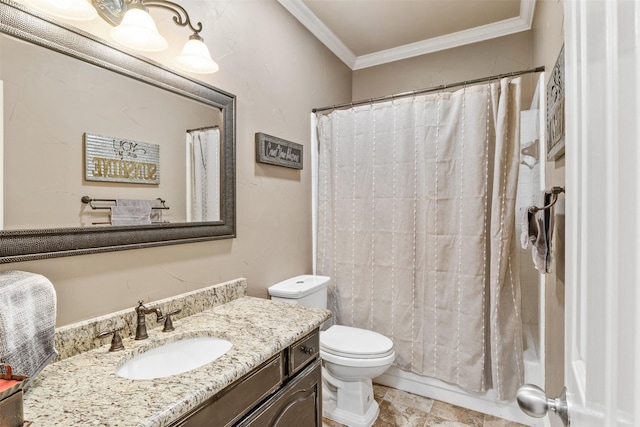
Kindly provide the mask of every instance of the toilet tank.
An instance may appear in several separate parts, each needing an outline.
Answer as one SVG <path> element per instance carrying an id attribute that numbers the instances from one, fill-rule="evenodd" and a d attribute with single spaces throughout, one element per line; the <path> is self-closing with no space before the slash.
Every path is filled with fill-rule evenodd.
<path id="1" fill-rule="evenodd" d="M 283 281 L 267 288 L 272 300 L 285 302 L 320 308 L 327 308 L 327 287 L 331 279 L 327 276 L 307 275 L 300 275 Z"/>

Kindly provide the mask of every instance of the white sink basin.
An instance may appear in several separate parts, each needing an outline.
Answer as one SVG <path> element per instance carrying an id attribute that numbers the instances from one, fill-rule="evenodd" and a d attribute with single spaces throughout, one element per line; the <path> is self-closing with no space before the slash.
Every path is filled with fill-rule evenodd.
<path id="1" fill-rule="evenodd" d="M 133 379 L 153 379 L 166 377 L 179 374 L 200 367 L 217 359 L 226 353 L 232 347 L 232 343 L 223 339 L 211 337 L 197 337 L 184 339 L 163 345 L 140 354 L 128 361 L 117 370 L 117 375 L 124 378 Z"/>

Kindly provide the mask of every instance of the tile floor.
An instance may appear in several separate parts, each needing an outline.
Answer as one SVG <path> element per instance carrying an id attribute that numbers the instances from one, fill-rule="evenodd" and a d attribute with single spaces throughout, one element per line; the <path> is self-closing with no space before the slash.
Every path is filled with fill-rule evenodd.
<path id="1" fill-rule="evenodd" d="M 520 424 L 445 403 L 384 386 L 374 383 L 374 397 L 380 406 L 380 415 L 372 427 L 512 427 L 525 427 Z M 342 425 L 327 419 L 323 419 L 323 427 L 342 427 Z"/>

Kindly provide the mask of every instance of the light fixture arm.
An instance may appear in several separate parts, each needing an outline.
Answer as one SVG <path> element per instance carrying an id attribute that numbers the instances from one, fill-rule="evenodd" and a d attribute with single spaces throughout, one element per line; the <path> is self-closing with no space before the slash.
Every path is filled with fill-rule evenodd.
<path id="1" fill-rule="evenodd" d="M 119 25 L 126 12 L 131 8 L 140 8 L 145 9 L 148 7 L 156 7 L 168 10 L 174 14 L 173 20 L 177 25 L 191 29 L 199 38 L 199 34 L 202 30 L 202 23 L 198 22 L 195 26 L 192 24 L 188 13 L 183 7 L 178 4 L 168 0 L 92 0 L 92 3 L 102 18 L 114 26 Z"/>
<path id="2" fill-rule="evenodd" d="M 167 0 L 142 0 L 142 4 L 146 7 L 156 7 L 171 11 L 174 15 L 173 20 L 177 25 L 184 27 L 189 27 L 196 36 L 202 31 L 202 23 L 200 22 L 194 27 L 186 10 L 178 4 Z"/>

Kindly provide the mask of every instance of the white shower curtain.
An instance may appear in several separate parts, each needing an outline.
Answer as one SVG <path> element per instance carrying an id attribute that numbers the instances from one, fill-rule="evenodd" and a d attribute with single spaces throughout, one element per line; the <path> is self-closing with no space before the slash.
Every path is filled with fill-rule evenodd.
<path id="1" fill-rule="evenodd" d="M 189 163 L 187 170 L 189 175 L 187 179 L 189 184 L 187 207 L 189 221 L 216 221 L 220 219 L 220 131 L 218 127 L 205 128 L 187 131 L 187 156 Z"/>
<path id="2" fill-rule="evenodd" d="M 520 79 L 506 80 L 465 88 L 454 92 L 417 96 L 341 110 L 318 116 L 319 164 L 318 168 L 317 273 L 332 277 L 330 306 L 338 323 L 371 329 L 392 338 L 396 351 L 396 365 L 404 370 L 450 382 L 477 393 L 494 388 L 499 400 L 511 400 L 523 379 L 520 291 L 515 250 L 515 202 L 519 156 L 518 148 L 520 96 Z"/>

